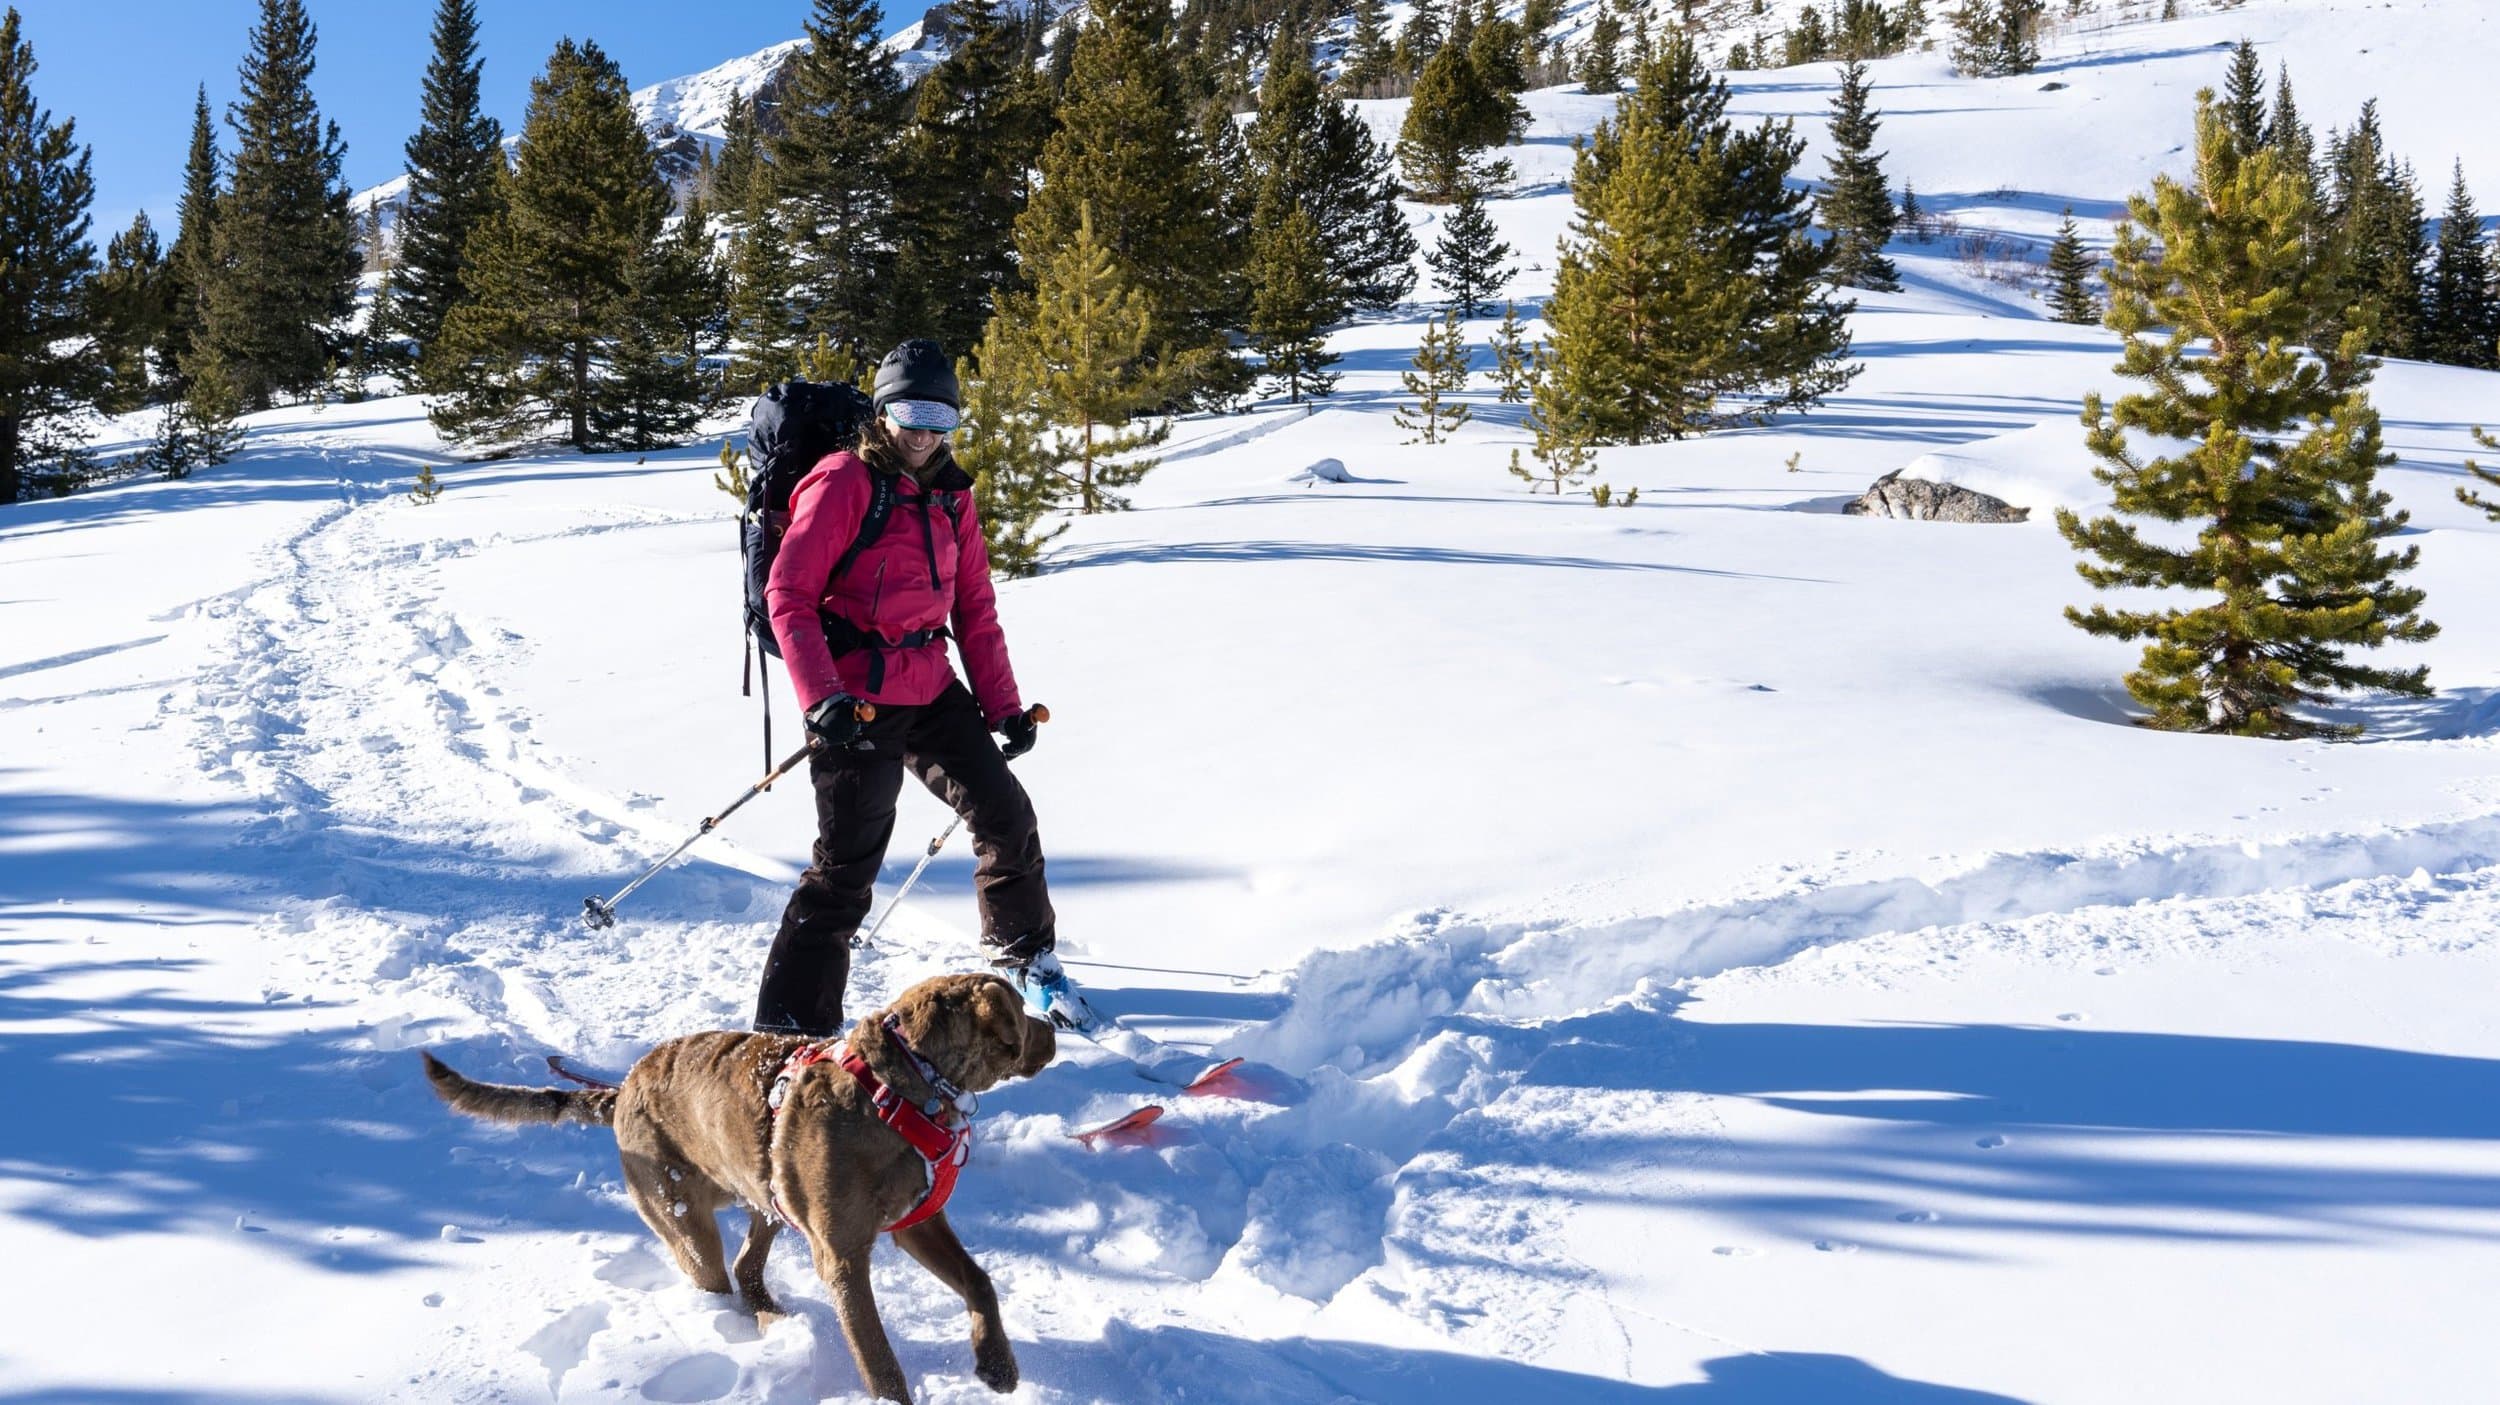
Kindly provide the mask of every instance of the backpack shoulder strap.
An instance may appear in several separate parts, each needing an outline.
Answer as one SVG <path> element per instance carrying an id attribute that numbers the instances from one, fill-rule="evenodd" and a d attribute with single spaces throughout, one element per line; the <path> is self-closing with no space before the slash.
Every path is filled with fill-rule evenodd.
<path id="1" fill-rule="evenodd" d="M 839 558 L 828 577 L 828 581 L 838 580 L 865 549 L 882 535 L 895 505 L 896 495 L 892 476 L 865 469 L 869 473 L 872 487 L 871 498 L 864 512 L 855 537 Z"/>

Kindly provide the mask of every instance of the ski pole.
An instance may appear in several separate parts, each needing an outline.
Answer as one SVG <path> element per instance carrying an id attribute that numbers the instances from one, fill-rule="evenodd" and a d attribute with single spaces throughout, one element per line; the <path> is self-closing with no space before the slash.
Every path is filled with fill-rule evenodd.
<path id="1" fill-rule="evenodd" d="M 727 817 L 793 769 L 818 746 L 812 735 L 808 742 L 716 814 L 706 818 L 696 830 L 668 854 L 610 898 L 595 895 L 585 899 L 581 921 L 588 927 L 597 931 L 615 926 L 615 907 L 665 868 L 701 838 L 713 831 Z M 856 711 L 861 722 L 874 719 L 874 705 L 861 703 Z"/>
<path id="2" fill-rule="evenodd" d="M 916 884 L 929 864 L 963 823 L 963 817 L 959 812 L 940 834 L 928 842 L 923 854 L 894 896 L 865 934 L 854 934 L 850 944 L 856 949 L 868 947 L 888 919 Z M 1030 712 L 1036 725 L 1049 721 L 1049 712 L 1046 706 L 1036 704 Z"/>

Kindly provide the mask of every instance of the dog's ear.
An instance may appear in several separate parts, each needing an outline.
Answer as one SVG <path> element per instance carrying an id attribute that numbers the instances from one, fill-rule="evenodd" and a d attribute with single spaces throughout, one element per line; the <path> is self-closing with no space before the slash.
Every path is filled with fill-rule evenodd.
<path id="1" fill-rule="evenodd" d="M 984 975 L 972 991 L 968 1000 L 974 1028 L 971 1044 L 980 1050 L 987 1082 L 993 1084 L 1011 1076 L 1034 1076 L 1055 1057 L 1055 1038 L 1048 1024 L 1028 1015 L 1021 995 L 1004 979 Z"/>

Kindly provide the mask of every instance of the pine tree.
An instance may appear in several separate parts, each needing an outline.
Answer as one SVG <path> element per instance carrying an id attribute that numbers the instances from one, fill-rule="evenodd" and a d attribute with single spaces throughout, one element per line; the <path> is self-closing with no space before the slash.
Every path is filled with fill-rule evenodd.
<path id="1" fill-rule="evenodd" d="M 204 85 L 197 92 L 193 129 L 186 159 L 183 193 L 178 206 L 176 238 L 167 256 L 168 294 L 174 312 L 164 338 L 160 369 L 178 386 L 184 381 L 182 369 L 197 345 L 206 289 L 214 270 L 213 222 L 220 191 L 221 166 Z"/>
<path id="2" fill-rule="evenodd" d="M 605 443 L 616 399 L 601 357 L 633 324 L 637 271 L 660 231 L 669 200 L 620 70 L 596 44 L 559 41 L 543 73 L 534 80 L 515 164 L 499 181 L 497 207 L 473 236 L 466 254 L 465 299 L 455 305 L 427 359 L 426 382 L 450 388 L 430 409 L 437 430 L 460 441 L 509 442 L 560 423 L 567 443 L 585 451 Z"/>
<path id="3" fill-rule="evenodd" d="M 788 250 L 762 180 L 750 183 L 745 211 L 730 240 L 726 340 L 732 352 L 725 387 L 733 395 L 750 395 L 798 373 L 805 321 L 790 293 L 787 277 Z"/>
<path id="4" fill-rule="evenodd" d="M 1392 155 L 1371 136 L 1369 127 L 1349 105 L 1321 91 L 1316 81 L 1308 41 L 1282 33 L 1270 51 L 1257 117 L 1249 124 L 1245 139 L 1253 206 L 1281 213 L 1299 206 L 1313 221 L 1327 267 L 1326 284 L 1331 300 L 1327 321 L 1335 322 L 1355 312 L 1391 308 L 1414 287 L 1415 238 L 1397 199 L 1401 191 L 1391 171 Z"/>
<path id="5" fill-rule="evenodd" d="M 2315 178 L 2316 144 L 2312 133 L 2299 116 L 2287 65 L 2279 65 L 2275 94 L 2264 137 L 2264 145 L 2278 151 L 2296 172 L 2312 179 L 2313 189 L 2321 188 Z"/>
<path id="6" fill-rule="evenodd" d="M 2406 357 L 2418 354 L 2429 242 L 2418 183 L 2411 169 L 2388 153 L 2380 128 L 2375 99 L 2365 103 L 2353 129 L 2330 141 L 2329 159 L 2335 196 L 2329 220 L 2330 235 L 2340 243 L 2346 266 L 2345 294 L 2371 332 L 2369 349 L 2372 355 Z"/>
<path id="7" fill-rule="evenodd" d="M 769 177 L 753 102 L 733 90 L 726 110 L 723 141 L 712 175 L 711 203 L 727 213 L 732 222 L 742 217 L 751 194 L 757 193 L 757 183 Z M 771 192 L 768 187 L 760 192 L 768 200 Z"/>
<path id="8" fill-rule="evenodd" d="M 1924 226 L 1926 216 L 1911 184 L 1905 182 L 1899 208 L 1899 216 L 1896 228 L 1907 228 L 1908 237 L 1917 242 L 1924 243 L 1929 241 Z"/>
<path id="9" fill-rule="evenodd" d="M 1804 194 L 1785 185 L 1804 145 L 1784 121 L 1739 131 L 1726 116 L 1727 90 L 1706 72 L 1690 36 L 1676 30 L 1638 72 L 1636 85 L 1576 156 L 1572 185 L 1577 214 L 1560 252 L 1554 295 L 1547 305 L 1555 400 L 1593 444 L 1680 437 L 1728 424 L 1764 422 L 1782 410 L 1808 407 L 1852 380 L 1858 368 L 1846 365 L 1849 302 L 1832 300 L 1822 283 L 1831 255 L 1810 236 Z"/>
<path id="10" fill-rule="evenodd" d="M 2500 285 L 2495 285 L 2496 270 L 2459 160 L 2456 165 L 2429 276 L 2419 352 L 2424 359 L 2486 369 L 2495 367 L 2495 340 L 2500 338 Z"/>
<path id="11" fill-rule="evenodd" d="M 2027 74 L 2036 70 L 2040 57 L 2036 37 L 2046 9 L 2046 0 L 1998 0 L 1998 41 L 1997 72 L 2009 75 Z"/>
<path id="12" fill-rule="evenodd" d="M 2188 608 L 2068 609 L 2069 620 L 2094 635 L 2151 642 L 2126 685 L 2157 727 L 2269 738 L 2350 734 L 2297 716 L 2292 709 L 2349 688 L 2427 695 L 2427 669 L 2381 670 L 2348 661 L 2347 649 L 2430 639 L 2437 629 L 2417 614 L 2423 592 L 2394 584 L 2419 551 L 2381 552 L 2379 542 L 2405 525 L 2374 478 L 2390 462 L 2366 391 L 2373 370 L 2358 327 L 2333 346 L 2301 349 L 2318 318 L 2305 302 L 2334 295 L 2333 257 L 2308 243 L 2307 185 L 2270 150 L 2243 159 L 2228 120 L 2207 92 L 2199 95 L 2195 182 L 2156 178 L 2151 196 L 2132 196 L 2111 264 L 2111 327 L 2128 340 L 2119 373 L 2146 386 L 2106 409 L 2097 394 L 2086 398 L 2087 439 L 2119 515 L 2196 526 L 2193 545 L 2149 541 L 2118 515 L 2089 520 L 2061 508 L 2059 530 L 2087 558 L 2077 570 L 2097 588 L 2189 590 L 2218 596 Z M 2146 444 L 2175 454 L 2148 458 Z"/>
<path id="13" fill-rule="evenodd" d="M 1355 97 L 1374 96 L 1394 72 L 1394 51 L 1387 32 L 1387 19 L 1384 0 L 1356 0 L 1353 7 L 1354 29 L 1337 81 L 1338 88 Z"/>
<path id="14" fill-rule="evenodd" d="M 1488 6 L 1486 13 L 1474 24 L 1468 44 L 1468 57 L 1483 84 L 1494 93 L 1510 99 L 1530 87 L 1524 57 L 1525 35 L 1519 24 L 1499 16 Z M 1518 114 L 1505 132 L 1505 141 L 1514 137 L 1525 127 L 1525 109 L 1513 102 Z"/>
<path id="15" fill-rule="evenodd" d="M 1948 16 L 1952 29 L 1951 59 L 1955 71 L 1966 76 L 2008 76 L 2033 72 L 2039 61 L 2036 35 L 2045 9 L 2045 0 L 1966 0 Z"/>
<path id="16" fill-rule="evenodd" d="M 2097 263 L 2085 248 L 2070 207 L 2064 211 L 2059 232 L 2048 254 L 2048 271 L 2051 282 L 2050 304 L 2055 321 L 2080 325 L 2096 325 L 2102 320 L 2102 310 L 2088 283 L 2097 269 Z"/>
<path id="17" fill-rule="evenodd" d="M 351 312 L 361 265 L 341 173 L 345 148 L 334 123 L 323 123 L 310 88 L 316 33 L 300 0 L 263 0 L 240 76 L 243 99 L 228 114 L 237 138 L 229 188 L 218 204 L 214 232 L 214 264 L 203 308 L 203 340 L 219 359 L 246 410 L 266 409 L 278 393 L 308 393 L 321 386 L 343 333 L 337 327 Z"/>
<path id="18" fill-rule="evenodd" d="M 1240 249 L 1221 246 L 1218 202 L 1206 169 L 1206 155 L 1170 52 L 1159 42 L 1170 12 L 1161 0 L 1108 0 L 1078 38 L 1059 129 L 1043 145 L 1039 182 L 1016 226 L 1016 246 L 1027 273 L 1070 248 L 1089 208 L 1094 236 L 1142 301 L 1149 323 L 1144 345 L 1169 394 L 1181 398 L 1204 386 L 1238 382 L 1239 367 L 1224 346 L 1225 322 L 1241 305 Z"/>
<path id="19" fill-rule="evenodd" d="M 1462 187 L 1457 204 L 1443 224 L 1442 237 L 1424 257 L 1447 296 L 1445 306 L 1465 318 L 1475 318 L 1497 290 L 1506 285 L 1516 270 L 1505 263 L 1514 250 L 1499 238 L 1499 232 L 1486 210 L 1480 194 L 1473 186 Z"/>
<path id="20" fill-rule="evenodd" d="M 1399 71 L 1411 78 L 1418 76 L 1431 57 L 1445 47 L 1448 35 L 1445 0 L 1413 0 L 1412 11 L 1394 46 L 1394 53 Z"/>
<path id="21" fill-rule="evenodd" d="M 1055 106 L 1063 101 L 1073 70 L 1074 59 L 1081 35 L 1079 17 L 1085 7 L 1071 4 L 1062 14 L 1052 34 L 1044 75 Z"/>
<path id="22" fill-rule="evenodd" d="M 810 330 L 863 353 L 890 340 L 897 331 L 888 275 L 895 229 L 896 139 L 906 113 L 906 96 L 882 41 L 883 15 L 874 0 L 815 0 L 804 28 L 809 43 L 784 70 L 785 91 L 777 112 L 781 128 L 769 141 L 780 218 L 793 260 L 791 283 Z"/>
<path id="23" fill-rule="evenodd" d="M 184 479 L 199 469 L 224 464 L 239 450 L 244 435 L 236 419 L 240 402 L 213 353 L 195 358 L 194 371 L 183 394 L 167 403 L 160 415 L 157 431 L 142 454 L 142 466 L 168 480 Z"/>
<path id="24" fill-rule="evenodd" d="M 1417 432 L 1407 443 L 1435 444 L 1446 440 L 1472 416 L 1468 405 L 1444 402 L 1446 397 L 1464 389 L 1473 364 L 1455 310 L 1428 323 L 1409 370 L 1401 373 L 1401 384 L 1418 401 L 1413 407 L 1401 407 L 1392 415 L 1396 426 Z"/>
<path id="25" fill-rule="evenodd" d="M 1064 436 L 1051 424 L 1041 398 L 1042 375 L 1023 339 L 995 318 L 986 328 L 976 356 L 958 363 L 958 377 L 964 400 L 964 423 L 953 449 L 958 465 L 974 477 L 977 514 L 993 571 L 1009 577 L 1030 576 L 1038 570 L 1041 551 L 1068 527 L 1065 522 L 1044 526 L 1050 514 L 1064 505 L 1071 461 Z"/>
<path id="26" fill-rule="evenodd" d="M 151 366 L 172 319 L 171 282 L 153 225 L 141 210 L 128 229 L 109 240 L 103 271 L 88 287 L 90 320 L 107 373 L 107 384 L 98 392 L 97 407 L 106 414 L 117 414 L 136 409 L 152 397 Z"/>
<path id="27" fill-rule="evenodd" d="M 898 244 L 893 278 L 896 332 L 933 337 L 952 352 L 969 349 L 980 336 L 996 295 L 1018 286 L 1012 226 L 1026 204 L 1030 168 L 1038 157 L 1049 117 L 1039 78 L 1019 66 L 1022 24 L 995 0 L 959 0 L 954 8 L 958 30 L 954 49 L 919 83 L 912 121 L 902 140 L 902 169 L 910 174 L 894 192 Z"/>
<path id="28" fill-rule="evenodd" d="M 1130 279 L 1109 242 L 1097 234 L 1090 205 L 1079 205 L 1075 236 L 1064 246 L 1049 251 L 1032 266 L 1033 292 L 1004 297 L 990 327 L 998 338 L 1016 344 L 1010 360 L 1030 369 L 1030 394 L 1049 422 L 1074 434 L 1057 475 L 1083 515 L 1126 508 L 1117 490 L 1135 484 L 1160 461 L 1151 457 L 1114 458 L 1157 446 L 1169 435 L 1169 421 L 1140 424 L 1139 416 L 1171 400 L 1170 372 L 1149 356 L 1154 321 L 1152 299 Z"/>
<path id="29" fill-rule="evenodd" d="M 1592 95 L 1612 95 L 1622 91 L 1622 76 L 1619 52 L 1622 41 L 1622 27 L 1611 0 L 1599 0 L 1598 13 L 1583 44 L 1577 76 L 1585 93 Z"/>
<path id="30" fill-rule="evenodd" d="M 1401 130 L 1396 153 L 1408 187 L 1425 203 L 1450 203 L 1464 187 L 1493 188 L 1509 184 L 1511 164 L 1482 154 L 1509 141 L 1516 131 L 1517 100 L 1493 88 L 1460 47 L 1450 43 L 1427 60 L 1417 80 Z"/>
<path id="31" fill-rule="evenodd" d="M 1899 291 L 1897 271 L 1882 251 L 1894 233 L 1898 214 L 1889 194 L 1881 164 L 1884 155 L 1870 150 L 1881 120 L 1870 108 L 1865 64 L 1853 60 L 1842 67 L 1840 88 L 1834 99 L 1830 127 L 1836 151 L 1827 159 L 1828 187 L 1817 201 L 1818 215 L 1832 236 L 1830 278 L 1834 284 L 1883 291 Z"/>
<path id="32" fill-rule="evenodd" d="M 88 237 L 93 189 L 89 149 L 75 145 L 75 120 L 54 121 L 38 104 L 30 83 L 38 65 L 13 5 L 0 15 L 0 467 L 0 506 L 18 502 L 35 464 L 76 453 L 85 438 L 76 417 L 103 382 L 105 369 L 90 337 L 83 285 L 95 269 L 95 251 Z"/>
<path id="33" fill-rule="evenodd" d="M 1594 468 L 1596 429 L 1586 412 L 1587 407 L 1563 383 L 1559 366 L 1548 345 L 1540 344 L 1531 356 L 1529 427 L 1533 436 L 1532 452 L 1543 472 L 1531 473 L 1518 464 L 1515 450 L 1510 467 L 1513 473 L 1529 481 L 1532 493 L 1542 482 L 1558 496 L 1587 476 Z"/>
<path id="34" fill-rule="evenodd" d="M 407 338 L 419 354 L 437 338 L 450 308 L 462 295 L 461 271 L 468 239 L 490 212 L 496 176 L 504 165 L 502 124 L 482 110 L 480 95 L 483 61 L 478 52 L 478 24 L 475 0 L 438 0 L 432 31 L 432 54 L 423 79 L 420 125 L 405 145 L 407 195 L 398 220 L 399 262 L 390 279 L 389 315 L 377 329 L 381 336 Z"/>
<path id="35" fill-rule="evenodd" d="M 1494 356 L 1498 404 L 1526 403 L 1533 384 L 1534 374 L 1534 350 L 1524 341 L 1524 331 L 1515 303 L 1505 303 L 1505 316 L 1491 337 L 1490 348 Z"/>
<path id="36" fill-rule="evenodd" d="M 1286 391 L 1292 403 L 1331 394 L 1338 376 L 1324 369 L 1340 358 L 1328 351 L 1324 331 L 1333 299 L 1327 287 L 1327 265 L 1315 222 L 1298 204 L 1280 217 L 1262 219 L 1250 274 L 1254 293 L 1249 323 L 1250 345 L 1263 358 L 1262 380 Z"/>
<path id="37" fill-rule="evenodd" d="M 2262 67 L 2253 42 L 2244 38 L 2236 45 L 2228 73 L 2222 106 L 2226 121 L 2242 155 L 2252 154 L 2266 143 L 2267 115 Z"/>
<path id="38" fill-rule="evenodd" d="M 702 354 L 725 334 L 725 277 L 717 260 L 707 205 L 699 195 L 690 198 L 675 224 L 646 248 L 631 268 L 626 314 L 607 343 L 602 394 L 592 402 L 591 427 L 599 441 L 639 452 L 681 443 L 691 438 L 708 394 L 701 368 Z"/>

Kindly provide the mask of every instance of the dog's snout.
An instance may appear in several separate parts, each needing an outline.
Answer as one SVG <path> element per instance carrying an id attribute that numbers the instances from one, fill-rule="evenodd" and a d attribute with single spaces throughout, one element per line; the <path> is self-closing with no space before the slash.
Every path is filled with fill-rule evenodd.
<path id="1" fill-rule="evenodd" d="M 1027 1077 L 1037 1074 L 1054 1060 L 1056 1053 L 1056 1038 L 1054 1029 L 1048 1021 L 1028 1016 L 1023 1021 L 1022 1057 L 1018 1073 Z"/>

